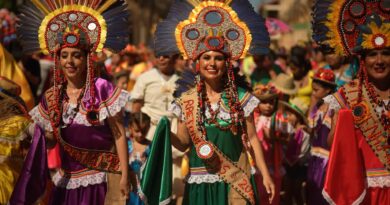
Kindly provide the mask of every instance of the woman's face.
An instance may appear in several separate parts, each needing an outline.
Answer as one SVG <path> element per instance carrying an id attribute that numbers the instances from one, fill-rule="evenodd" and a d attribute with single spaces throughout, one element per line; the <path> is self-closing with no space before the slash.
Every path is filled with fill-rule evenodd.
<path id="1" fill-rule="evenodd" d="M 369 50 L 366 55 L 364 59 L 364 61 L 366 68 L 368 76 L 374 80 L 385 81 L 390 79 L 390 48 L 384 48 L 386 49 L 381 49 Z"/>
<path id="2" fill-rule="evenodd" d="M 323 98 L 330 94 L 332 90 L 329 88 L 324 87 L 320 84 L 316 82 L 313 81 L 312 84 L 312 97 L 318 100 Z"/>
<path id="3" fill-rule="evenodd" d="M 199 61 L 200 65 L 200 75 L 206 79 L 209 80 L 221 80 L 226 71 L 226 69 L 225 65 L 226 61 L 225 57 L 222 53 L 215 51 L 210 51 L 203 53 L 200 57 Z"/>
<path id="4" fill-rule="evenodd" d="M 80 49 L 78 48 L 63 48 L 60 52 L 60 64 L 65 76 L 68 78 L 77 78 L 84 79 L 86 74 L 87 66 L 87 60 L 86 53 Z"/>

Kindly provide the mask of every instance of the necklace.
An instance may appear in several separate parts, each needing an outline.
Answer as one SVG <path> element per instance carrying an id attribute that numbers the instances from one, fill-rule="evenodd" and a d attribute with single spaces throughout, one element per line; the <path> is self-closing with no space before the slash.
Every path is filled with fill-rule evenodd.
<path id="1" fill-rule="evenodd" d="M 232 129 L 234 123 L 233 122 L 233 121 L 226 126 L 222 126 L 218 121 L 218 115 L 220 112 L 220 111 L 222 104 L 222 94 L 217 103 L 217 109 L 215 110 L 212 109 L 211 103 L 206 93 L 204 91 L 203 94 L 203 98 L 205 99 L 205 103 L 208 109 L 210 114 L 210 118 L 205 117 L 208 124 L 213 124 L 218 128 L 221 130 L 225 131 L 231 129 Z M 231 111 L 231 109 L 229 112 L 230 115 Z M 223 120 L 222 118 L 221 120 Z"/>
<path id="2" fill-rule="evenodd" d="M 380 118 L 381 122 L 385 129 L 386 130 L 390 129 L 390 117 L 389 110 L 390 104 L 389 102 L 385 103 L 384 100 L 381 100 L 379 94 L 377 94 L 376 90 L 372 84 L 373 83 L 368 82 L 368 79 L 365 79 L 365 86 L 367 89 L 368 94 L 370 99 L 375 105 L 376 107 L 380 107 L 384 109 L 381 109 Z"/>
<path id="3" fill-rule="evenodd" d="M 68 123 L 66 123 L 62 120 L 62 124 L 63 123 L 65 127 L 67 127 L 72 124 L 76 116 L 79 111 L 80 105 L 81 105 L 81 101 L 84 95 L 85 90 L 85 86 L 83 86 L 82 89 L 78 90 L 74 93 L 80 92 L 79 97 L 78 95 L 76 107 L 72 110 L 70 115 L 68 118 Z M 61 113 L 63 113 L 64 112 L 62 103 L 63 99 L 67 100 L 68 102 L 68 107 L 69 105 L 69 98 L 66 94 L 65 96 L 66 90 L 66 83 L 63 87 L 62 85 L 61 94 L 61 104 L 60 104 L 62 109 Z M 62 117 L 60 118 L 62 119 Z"/>

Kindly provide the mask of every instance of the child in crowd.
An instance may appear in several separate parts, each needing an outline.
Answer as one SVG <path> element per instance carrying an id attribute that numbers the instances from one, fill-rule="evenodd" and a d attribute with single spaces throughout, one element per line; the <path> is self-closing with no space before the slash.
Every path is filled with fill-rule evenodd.
<path id="1" fill-rule="evenodd" d="M 280 190 L 281 186 L 282 178 L 284 171 L 282 165 L 282 153 L 281 146 L 279 142 L 275 140 L 276 130 L 275 121 L 278 102 L 278 95 L 276 89 L 272 86 L 258 85 L 254 87 L 253 94 L 261 101 L 257 109 L 254 114 L 255 119 L 255 123 L 257 135 L 261 143 L 263 150 L 264 157 L 270 173 L 275 185 L 275 196 L 272 202 L 270 203 L 267 196 L 268 196 L 262 182 L 260 175 L 256 175 L 257 184 L 260 198 L 260 203 L 263 204 L 275 204 L 275 205 L 280 203 Z"/>
<path id="2" fill-rule="evenodd" d="M 123 70 L 118 72 L 117 72 L 113 74 L 115 83 L 116 86 L 125 90 L 126 90 L 129 82 L 129 75 L 130 75 L 129 71 Z"/>
<path id="3" fill-rule="evenodd" d="M 334 114 L 329 111 L 328 112 L 329 104 L 323 103 L 325 102 L 321 99 L 334 92 L 334 91 L 337 86 L 335 82 L 335 76 L 332 70 L 323 69 L 319 69 L 314 76 L 312 85 L 313 89 L 311 100 L 310 113 L 309 111 L 308 122 L 311 134 L 311 149 L 310 153 L 311 155 L 308 162 L 307 189 L 307 204 L 311 205 L 314 204 L 319 205 L 328 204 L 322 194 L 322 193 L 329 154 L 329 147 L 327 141 L 331 126 L 331 120 Z"/>
<path id="4" fill-rule="evenodd" d="M 143 204 L 143 203 L 138 193 L 138 189 L 140 188 L 140 178 L 142 170 L 142 167 L 146 161 L 148 157 L 150 150 L 150 141 L 146 139 L 146 135 L 149 129 L 150 123 L 150 117 L 144 113 L 141 112 L 137 113 L 133 113 L 130 115 L 129 126 L 130 136 L 128 141 L 129 161 L 129 169 L 132 173 L 131 181 L 132 189 L 133 190 L 130 194 L 130 199 L 127 205 L 139 205 Z"/>
<path id="5" fill-rule="evenodd" d="M 284 178 L 285 203 L 288 204 L 296 204 L 304 204 L 303 188 L 303 184 L 306 179 L 307 165 L 307 160 L 309 153 L 309 148 L 310 136 L 306 130 L 307 123 L 305 114 L 308 108 L 305 105 L 299 98 L 295 98 L 288 103 L 280 100 L 279 105 L 283 114 L 287 120 L 289 129 L 289 134 L 284 143 L 284 167 L 286 170 L 286 174 Z"/>

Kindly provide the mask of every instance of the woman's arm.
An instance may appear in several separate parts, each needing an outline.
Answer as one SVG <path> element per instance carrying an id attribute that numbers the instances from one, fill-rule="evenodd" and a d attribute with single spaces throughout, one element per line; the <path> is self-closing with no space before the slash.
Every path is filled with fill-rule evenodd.
<path id="1" fill-rule="evenodd" d="M 182 152 L 184 152 L 187 150 L 190 145 L 191 141 L 187 128 L 184 121 L 178 119 L 177 134 L 171 132 L 171 142 L 174 147 Z"/>
<path id="2" fill-rule="evenodd" d="M 247 131 L 248 137 L 253 149 L 254 153 L 254 160 L 256 164 L 256 166 L 260 171 L 262 175 L 263 179 L 263 183 L 266 189 L 267 193 L 271 194 L 270 195 L 269 199 L 271 203 L 273 199 L 275 194 L 275 187 L 273 182 L 268 171 L 268 169 L 265 162 L 263 153 L 259 140 L 258 140 L 254 124 L 253 114 L 250 115 L 250 116 L 246 118 Z"/>
<path id="3" fill-rule="evenodd" d="M 122 112 L 118 112 L 115 116 L 111 117 L 108 118 L 108 123 L 111 129 L 114 138 L 117 151 L 120 162 L 121 172 L 121 177 L 120 184 L 119 184 L 122 195 L 128 199 L 129 195 L 128 169 L 128 154 L 127 141 L 125 136 L 125 132 L 123 124 L 123 119 Z"/>

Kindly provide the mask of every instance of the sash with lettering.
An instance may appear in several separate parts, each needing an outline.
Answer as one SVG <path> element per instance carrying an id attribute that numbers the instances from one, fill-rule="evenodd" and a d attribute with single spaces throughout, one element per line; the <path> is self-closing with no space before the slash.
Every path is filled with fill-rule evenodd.
<path id="1" fill-rule="evenodd" d="M 365 139 L 381 162 L 386 168 L 390 172 L 390 149 L 388 145 L 388 141 L 387 139 L 390 131 L 386 131 L 380 120 L 376 114 L 374 106 L 370 100 L 365 86 L 363 83 L 362 90 L 362 98 L 365 99 L 358 103 L 358 95 L 359 87 L 357 82 L 345 85 L 345 94 L 348 104 L 352 110 L 353 115 L 355 124 L 357 125 L 362 132 Z"/>
<path id="2" fill-rule="evenodd" d="M 209 168 L 216 172 L 222 180 L 230 185 L 234 189 L 230 189 L 229 198 L 231 202 L 236 202 L 239 204 L 245 203 L 245 200 L 249 201 L 251 204 L 255 204 L 255 198 L 253 189 L 250 180 L 250 168 L 247 156 L 244 149 L 242 152 L 238 163 L 236 163 L 231 160 L 225 155 L 213 144 L 202 137 L 202 133 L 198 130 L 197 119 L 198 113 L 197 109 L 198 101 L 196 89 L 191 89 L 181 95 L 180 101 L 181 107 L 184 113 L 186 126 L 199 156 L 203 146 L 206 144 L 210 146 L 213 156 L 207 159 L 201 157 Z"/>
<path id="3" fill-rule="evenodd" d="M 58 137 L 57 141 L 60 142 L 63 147 L 64 151 L 66 151 L 68 155 L 81 164 L 86 167 L 90 169 L 107 172 L 120 174 L 119 158 L 117 154 L 113 152 L 106 150 L 93 150 L 82 148 L 77 147 L 70 144 L 65 141 L 61 136 L 60 132 L 61 128 L 58 125 Z M 55 106 L 55 102 L 54 97 L 53 88 L 50 88 L 45 94 L 46 101 L 48 105 L 48 111 L 52 110 L 53 106 Z"/>

